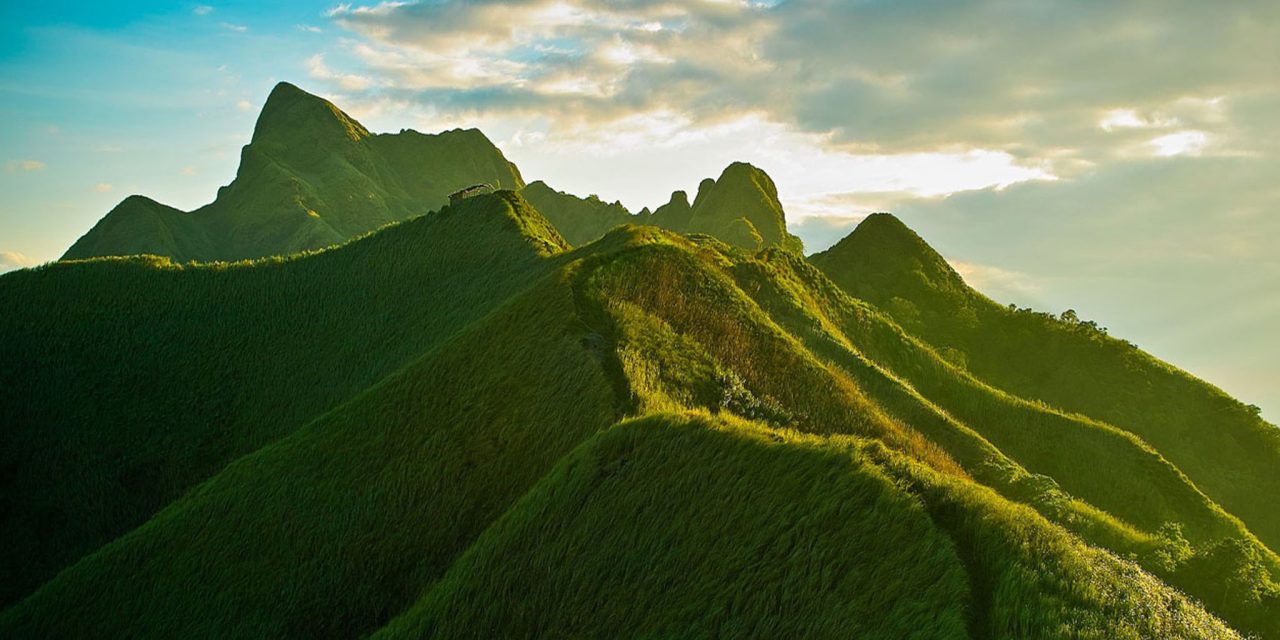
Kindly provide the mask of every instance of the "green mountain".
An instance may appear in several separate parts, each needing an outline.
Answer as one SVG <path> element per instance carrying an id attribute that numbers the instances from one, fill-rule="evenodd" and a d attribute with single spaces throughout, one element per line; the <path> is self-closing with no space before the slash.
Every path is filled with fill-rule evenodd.
<path id="1" fill-rule="evenodd" d="M 0 275 L 0 560 L 0 637 L 453 637 L 1280 638 L 1280 567 L 1267 502 L 1277 477 L 1273 428 L 1215 389 L 1086 323 L 1002 307 L 971 290 L 925 242 L 890 215 L 873 216 L 833 249 L 806 259 L 788 232 L 772 181 L 750 165 L 736 164 L 702 185 L 692 204 L 681 191 L 652 214 L 558 192 L 541 183 L 466 199 L 399 222 L 328 249 L 240 262 L 182 263 L 158 255 L 70 260 Z M 298 116 L 280 117 L 278 156 L 304 152 Z M 361 127 L 334 109 L 318 128 L 364 146 Z M 140 198 L 128 206 L 159 221 L 196 219 Z M 346 151 L 316 153 L 327 168 Z"/>
<path id="2" fill-rule="evenodd" d="M 682 233 L 699 233 L 713 236 L 732 245 L 755 251 L 770 247 L 779 247 L 799 253 L 804 250 L 801 240 L 787 231 L 784 212 L 772 179 L 763 171 L 749 164 L 737 162 L 726 167 L 718 180 L 706 179 L 701 183 L 695 202 L 690 206 L 685 191 L 674 191 L 669 202 L 651 213 L 632 214 L 619 202 L 607 203 L 594 195 L 583 198 L 555 190 L 540 181 L 528 185 L 521 194 L 545 215 L 575 245 L 599 238 L 617 225 L 626 223 L 652 225 Z"/>
<path id="3" fill-rule="evenodd" d="M 429 136 L 408 129 L 397 134 L 374 134 L 330 102 L 282 82 L 272 90 L 259 117 L 250 144 L 243 148 L 236 179 L 219 190 L 215 201 L 187 214 L 137 195 L 124 200 L 66 252 L 63 259 L 142 254 L 166 256 L 178 261 L 233 261 L 326 247 L 443 206 L 449 193 L 473 184 L 488 183 L 500 188 L 517 189 L 524 185 L 517 168 L 478 130 L 455 130 Z"/>
<path id="4" fill-rule="evenodd" d="M 864 221 L 854 232 L 832 248 L 810 259 L 850 295 L 873 304 L 977 377 L 1013 394 L 1102 420 L 1149 442 L 1183 471 L 1208 495 L 1239 517 L 1272 548 L 1280 548 L 1280 511 L 1270 496 L 1280 495 L 1280 430 L 1264 422 L 1256 412 L 1217 389 L 1146 354 L 1125 341 L 1112 338 L 1092 322 L 1082 322 L 1071 312 L 1060 317 L 999 305 L 967 286 L 942 258 L 917 235 L 890 214 L 875 214 Z"/>

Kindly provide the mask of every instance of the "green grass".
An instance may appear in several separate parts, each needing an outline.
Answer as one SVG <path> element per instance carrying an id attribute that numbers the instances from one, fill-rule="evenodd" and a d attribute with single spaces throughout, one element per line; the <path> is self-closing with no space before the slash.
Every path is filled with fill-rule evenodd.
<path id="1" fill-rule="evenodd" d="M 0 277 L 0 294 L 29 312 L 0 320 L 5 336 L 0 385 L 5 431 L 6 508 L 22 526 L 4 533 L 47 554 L 39 589 L 0 613 L 0 637 L 404 637 L 748 636 L 1238 638 L 1224 623 L 1264 638 L 1280 638 L 1275 556 L 1140 434 L 1026 399 L 959 365 L 956 354 L 914 336 L 904 323 L 846 292 L 786 246 L 757 253 L 711 237 L 628 224 L 574 250 L 521 196 L 500 191 L 321 253 L 234 265 L 180 266 L 154 258 L 64 264 Z M 78 550 L 39 536 L 38 515 L 49 506 L 106 530 L 48 527 L 80 536 Z M 126 488 L 117 478 L 131 468 L 155 473 Z"/>
<path id="2" fill-rule="evenodd" d="M 1242 520 L 1271 548 L 1280 547 L 1280 511 L 1271 497 L 1280 494 L 1280 431 L 1220 390 L 1146 354 L 1129 343 L 1108 336 L 1092 323 L 1065 321 L 1046 314 L 1001 306 L 969 288 L 935 251 L 892 216 L 881 214 L 868 218 L 848 238 L 810 260 L 852 297 L 865 300 L 891 315 L 906 330 L 920 337 L 975 377 L 1009 393 L 1083 415 L 1130 432 L 1145 441 L 1192 479 L 1200 489 Z"/>
<path id="3" fill-rule="evenodd" d="M 0 523 L 6 543 L 0 547 L 0 605 L 13 601 L 89 551 L 131 529 L 232 460 L 269 443 L 359 393 L 465 327 L 546 272 L 548 255 L 563 248 L 562 240 L 522 200 L 510 195 L 481 198 L 385 229 L 334 251 L 251 263 L 184 266 L 155 258 L 107 259 L 56 264 L 0 277 L 0 297 L 9 311 L 0 317 L 0 454 Z"/>

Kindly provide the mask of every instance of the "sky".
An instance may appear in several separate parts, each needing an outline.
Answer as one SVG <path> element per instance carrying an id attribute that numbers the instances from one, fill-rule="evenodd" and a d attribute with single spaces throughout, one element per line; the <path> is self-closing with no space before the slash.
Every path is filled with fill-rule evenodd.
<path id="1" fill-rule="evenodd" d="M 1280 2 L 972 0 L 822 1 L 704 0 L 694 2 L 547 0 L 388 2 L 52 2 L 3 2 L 0 17 L 0 272 L 54 260 L 123 197 L 138 192 L 184 210 L 200 206 L 231 180 L 262 103 L 273 84 L 284 79 L 332 100 L 375 132 L 480 127 L 531 180 L 542 179 L 558 189 L 651 209 L 738 159 L 756 164 L 775 178 L 791 227 L 813 252 L 832 244 L 873 211 L 893 211 L 950 260 L 967 281 L 997 300 L 1057 313 L 1068 308 L 1263 409 L 1273 423 L 1280 419 L 1280 89 Z"/>

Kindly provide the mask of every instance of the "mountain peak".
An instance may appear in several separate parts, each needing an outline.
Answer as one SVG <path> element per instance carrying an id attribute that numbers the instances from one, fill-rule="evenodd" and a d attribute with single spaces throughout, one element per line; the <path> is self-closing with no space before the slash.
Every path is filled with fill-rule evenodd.
<path id="1" fill-rule="evenodd" d="M 369 131 L 357 121 L 327 100 L 307 92 L 289 82 L 280 82 L 271 91 L 257 121 L 252 142 L 270 141 L 281 138 L 292 139 L 297 136 L 340 135 L 353 141 L 369 136 Z"/>
<path id="2" fill-rule="evenodd" d="M 914 299 L 933 299 L 939 296 L 962 296 L 967 289 L 961 278 L 944 258 L 916 233 L 894 215 L 887 213 L 876 213 L 867 217 L 848 235 L 826 251 L 813 255 L 809 259 L 839 285 L 857 297 L 879 304 L 885 304 L 887 292 L 911 293 Z"/>
<path id="3" fill-rule="evenodd" d="M 755 250 L 770 246 L 778 246 L 798 252 L 802 251 L 802 242 L 786 230 L 785 217 L 774 182 L 763 170 L 744 162 L 733 162 L 723 170 L 718 180 L 706 179 L 700 185 L 693 206 L 689 230 L 711 234 L 736 245 Z"/>

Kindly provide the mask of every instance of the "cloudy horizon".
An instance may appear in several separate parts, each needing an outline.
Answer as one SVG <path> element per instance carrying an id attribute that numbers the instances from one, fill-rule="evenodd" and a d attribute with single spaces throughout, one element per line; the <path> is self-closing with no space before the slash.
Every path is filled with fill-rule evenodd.
<path id="1" fill-rule="evenodd" d="M 651 209 L 738 159 L 757 164 L 775 179 L 791 225 L 811 252 L 832 244 L 872 211 L 894 211 L 949 259 L 966 279 L 993 298 L 1057 313 L 1068 308 L 1263 409 L 1273 422 L 1280 411 L 1280 306 L 1280 194 L 1277 116 L 1280 99 L 1280 6 L 1263 2 L 845 2 L 520 0 L 476 2 L 131 4 L 125 7 L 4 7 L 0 60 L 5 158 L 0 182 L 0 271 L 52 261 L 123 197 L 138 192 L 186 210 L 206 203 L 231 177 L 269 87 L 284 79 L 330 99 L 375 131 L 480 127 L 531 180 L 543 179 L 557 189 Z"/>

